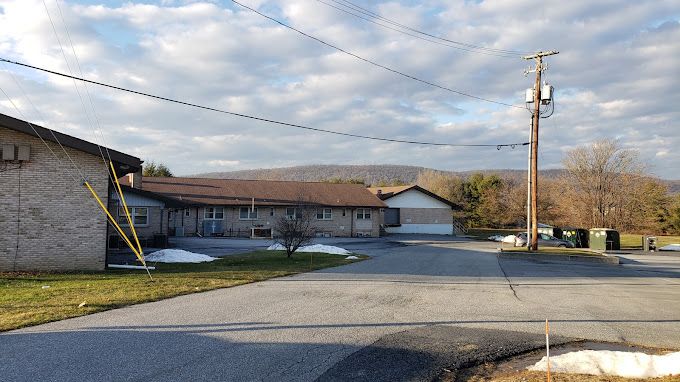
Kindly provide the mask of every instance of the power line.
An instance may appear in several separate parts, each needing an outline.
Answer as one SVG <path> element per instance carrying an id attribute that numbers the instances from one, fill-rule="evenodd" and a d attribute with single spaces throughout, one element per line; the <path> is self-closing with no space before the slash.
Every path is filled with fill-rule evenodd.
<path id="1" fill-rule="evenodd" d="M 474 53 L 485 54 L 492 56 L 510 58 L 517 58 L 522 55 L 528 53 L 522 51 L 491 48 L 483 46 L 452 40 L 416 29 L 387 18 L 349 1 L 328 0 L 338 5 L 337 7 L 322 0 L 316 0 L 319 2 L 343 12 L 367 21 L 404 34 L 449 47 Z M 398 28 L 393 28 L 386 25 L 375 22 L 374 18 Z M 424 38 L 420 36 L 414 35 L 406 31 L 413 32 L 429 38 Z M 364 16 L 358 15 L 350 11 L 358 12 Z M 439 41 L 429 40 L 431 38 Z"/>
<path id="2" fill-rule="evenodd" d="M 519 55 L 497 52 L 490 52 L 471 49 L 448 43 L 425 37 L 419 36 L 418 34 L 410 33 L 401 29 L 389 26 L 376 21 L 370 18 L 365 17 L 355 13 L 347 9 L 342 8 L 326 2 L 322 0 L 317 0 L 317 1 L 330 7 L 356 17 L 387 29 L 413 37 L 421 40 L 456 49 L 473 53 L 474 53 L 504 58 L 511 58 L 516 59 Z M 330 0 L 339 5 L 341 4 L 336 1 Z M 358 11 L 362 13 L 364 12 Z"/>
<path id="3" fill-rule="evenodd" d="M 335 3 L 339 4 L 351 9 L 354 9 L 364 14 L 374 18 L 380 19 L 386 22 L 404 29 L 433 38 L 466 47 L 476 49 L 483 50 L 491 52 L 504 53 L 516 55 L 523 55 L 531 52 L 525 51 L 509 50 L 493 48 L 452 40 L 425 32 L 400 23 L 385 17 L 377 13 L 373 12 L 350 1 L 346 0 L 341 0 L 342 3 L 345 3 L 349 5 L 342 4 L 336 0 L 329 0 Z"/>
<path id="4" fill-rule="evenodd" d="M 500 101 L 493 100 L 473 95 L 437 84 L 391 68 L 360 56 L 306 33 L 287 24 L 262 13 L 235 0 L 230 0 L 234 3 L 276 23 L 284 27 L 294 31 L 302 35 L 357 59 L 399 75 L 431 86 L 457 94 L 471 98 L 487 102 L 514 108 L 525 108 L 522 106 L 514 105 Z"/>
<path id="5" fill-rule="evenodd" d="M 224 110 L 183 101 L 125 88 L 54 71 L 23 63 L 6 59 L 0 57 L 0 62 L 4 62 L 44 72 L 63 77 L 77 80 L 113 89 L 143 96 L 160 100 L 192 107 L 264 122 L 318 132 L 350 137 L 364 139 L 389 142 L 435 146 L 460 147 L 495 147 L 499 149 L 503 147 L 509 147 L 514 148 L 518 146 L 528 145 L 528 142 L 496 144 L 461 144 L 430 142 L 398 139 L 371 136 L 347 133 L 324 129 L 317 128 L 291 123 L 285 122 Z"/>

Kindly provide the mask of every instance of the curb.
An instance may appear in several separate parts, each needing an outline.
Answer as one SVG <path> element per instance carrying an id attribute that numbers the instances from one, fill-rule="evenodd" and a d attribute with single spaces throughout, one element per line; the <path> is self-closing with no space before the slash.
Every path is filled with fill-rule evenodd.
<path id="1" fill-rule="evenodd" d="M 564 255 L 558 254 L 554 255 L 538 254 L 523 252 L 511 252 L 513 253 L 498 251 L 498 257 L 506 259 L 517 259 L 544 262 L 544 261 L 569 262 L 594 263 L 619 265 L 619 258 L 615 256 L 611 256 L 607 255 L 601 256 L 571 255 Z"/>

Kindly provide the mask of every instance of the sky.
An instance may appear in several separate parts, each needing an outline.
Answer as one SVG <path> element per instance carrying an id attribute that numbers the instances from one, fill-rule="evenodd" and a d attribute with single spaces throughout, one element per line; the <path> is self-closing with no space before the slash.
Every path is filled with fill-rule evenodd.
<path id="1" fill-rule="evenodd" d="M 499 50 L 525 52 L 556 50 L 561 53 L 547 58 L 543 79 L 555 87 L 553 115 L 540 121 L 539 168 L 559 168 L 565 151 L 604 138 L 617 139 L 623 148 L 636 150 L 655 176 L 680 180 L 680 8 L 675 1 L 566 1 L 500 0 L 494 1 L 238 0 L 243 4 L 346 51 L 389 68 L 446 88 L 514 106 L 510 107 L 465 96 L 407 78 L 358 59 L 284 27 L 230 1 L 110 1 L 0 0 L 0 57 L 109 84 L 237 113 L 350 134 L 451 144 L 489 144 L 493 147 L 442 147 L 367 140 L 315 132 L 174 104 L 72 80 L 0 62 L 0 87 L 7 95 L 0 93 L 0 112 L 152 161 L 166 163 L 176 175 L 312 164 L 402 164 L 456 171 L 480 169 L 527 168 L 527 146 L 495 148 L 499 144 L 528 142 L 530 115 L 524 104 L 525 90 L 534 85 L 534 73 L 523 74 L 533 62 L 522 59 L 520 53 L 499 56 Z M 336 9 L 354 3 L 370 12 L 360 13 L 372 23 Z M 469 45 L 461 45 L 434 39 L 418 32 Z"/>

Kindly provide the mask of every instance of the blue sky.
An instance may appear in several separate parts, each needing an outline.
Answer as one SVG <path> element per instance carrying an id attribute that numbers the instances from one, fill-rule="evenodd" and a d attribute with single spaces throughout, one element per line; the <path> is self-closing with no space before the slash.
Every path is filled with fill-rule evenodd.
<path id="1" fill-rule="evenodd" d="M 379 69 L 306 38 L 227 1 L 159 1 L 155 2 L 59 1 L 63 20 L 54 0 L 33 0 L 7 0 L 0 2 L 0 56 L 68 73 L 57 39 L 62 42 L 71 70 L 77 66 L 65 32 L 67 27 L 86 78 L 241 113 L 347 133 L 437 142 L 488 144 L 526 142 L 530 115 L 526 110 L 501 106 L 457 95 Z M 617 138 L 623 147 L 635 150 L 657 176 L 680 179 L 680 110 L 680 76 L 680 11 L 674 1 L 635 2 L 619 1 L 577 1 L 564 2 L 528 1 L 354 1 L 358 4 L 393 21 L 445 38 L 495 49 L 527 50 L 556 49 L 561 53 L 550 58 L 545 78 L 555 86 L 557 109 L 552 118 L 541 121 L 541 168 L 559 168 L 565 150 L 603 138 Z M 322 163 L 353 164 L 407 164 L 454 170 L 526 167 L 526 150 L 422 147 L 359 140 L 275 126 L 155 101 L 107 89 L 88 86 L 95 107 L 82 107 L 72 82 L 8 65 L 0 65 L 0 84 L 27 118 L 60 131 L 93 141 L 99 130 L 90 122 L 96 113 L 106 145 L 143 158 L 167 163 L 177 174 Z M 244 4 L 281 19 L 307 33 L 376 62 L 432 82 L 481 97 L 522 106 L 524 89 L 532 85 L 533 78 L 522 75 L 528 63 L 519 57 L 503 58 L 465 51 L 423 41 L 353 17 L 314 0 L 242 0 Z M 0 98 L 0 112 L 21 117 L 8 100 Z M 56 26 L 56 37 L 48 18 L 48 11 Z"/>

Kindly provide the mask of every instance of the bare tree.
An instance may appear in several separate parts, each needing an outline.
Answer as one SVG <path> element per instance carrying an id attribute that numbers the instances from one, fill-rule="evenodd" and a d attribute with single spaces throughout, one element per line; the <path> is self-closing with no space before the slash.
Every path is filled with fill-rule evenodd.
<path id="1" fill-rule="evenodd" d="M 286 213 L 278 218 L 274 224 L 275 235 L 275 242 L 280 244 L 285 248 L 288 259 L 301 247 L 311 242 L 316 233 L 316 228 L 313 224 L 315 217 L 316 210 L 310 204 L 303 202 L 301 197 L 296 205 L 286 208 Z"/>
<path id="2" fill-rule="evenodd" d="M 567 178 L 574 192 L 573 194 L 583 214 L 583 223 L 587 223 L 591 226 L 610 227 L 616 228 L 621 222 L 624 213 L 635 200 L 629 196 L 645 170 L 635 151 L 621 148 L 616 140 L 602 139 L 587 147 L 578 147 L 566 153 L 563 163 L 567 171 Z"/>

